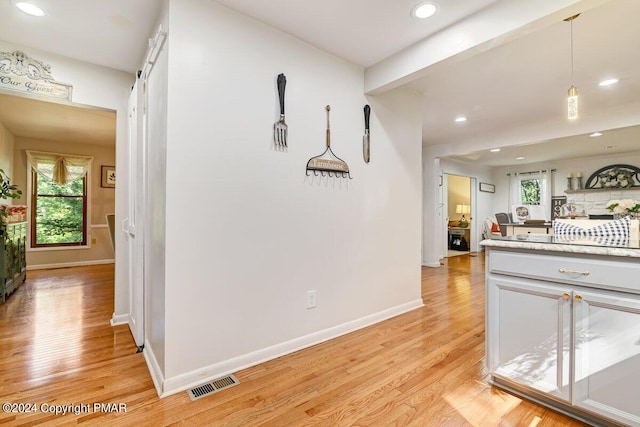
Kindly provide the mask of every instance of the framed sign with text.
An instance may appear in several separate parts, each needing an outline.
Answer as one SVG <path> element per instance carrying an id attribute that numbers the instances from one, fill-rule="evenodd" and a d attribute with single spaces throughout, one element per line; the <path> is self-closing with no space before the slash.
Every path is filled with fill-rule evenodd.
<path id="1" fill-rule="evenodd" d="M 480 182 L 479 185 L 479 190 L 483 192 L 495 193 L 495 186 L 492 184 Z"/>
<path id="2" fill-rule="evenodd" d="M 29 94 L 44 97 L 53 97 L 71 101 L 72 95 L 72 86 L 68 84 L 57 82 L 52 78 L 50 66 L 28 56 L 22 51 L 17 50 L 12 52 L 0 52 L 0 88 Z"/>

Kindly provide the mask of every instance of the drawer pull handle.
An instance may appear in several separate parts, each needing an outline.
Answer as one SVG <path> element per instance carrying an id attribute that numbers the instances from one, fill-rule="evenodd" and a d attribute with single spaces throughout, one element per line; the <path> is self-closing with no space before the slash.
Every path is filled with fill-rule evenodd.
<path id="1" fill-rule="evenodd" d="M 566 300 L 569 300 L 570 299 L 570 295 L 567 293 L 563 293 L 562 298 Z"/>
<path id="2" fill-rule="evenodd" d="M 569 269 L 559 268 L 558 272 L 559 271 L 561 273 L 571 274 L 575 274 L 580 275 L 587 276 L 591 273 L 588 271 L 580 271 Z"/>
<path id="3" fill-rule="evenodd" d="M 582 299 L 583 299 L 581 295 L 576 294 L 574 297 L 575 300 L 578 301 L 582 301 Z"/>

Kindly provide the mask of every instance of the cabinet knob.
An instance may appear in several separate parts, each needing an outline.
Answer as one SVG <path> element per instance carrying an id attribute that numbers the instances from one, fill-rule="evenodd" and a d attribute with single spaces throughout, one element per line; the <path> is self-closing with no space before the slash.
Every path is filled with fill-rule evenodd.
<path id="1" fill-rule="evenodd" d="M 575 300 L 578 301 L 582 301 L 583 297 L 580 295 L 576 294 L 574 297 Z"/>
<path id="2" fill-rule="evenodd" d="M 566 300 L 569 300 L 570 299 L 570 295 L 567 293 L 563 293 L 562 298 Z"/>

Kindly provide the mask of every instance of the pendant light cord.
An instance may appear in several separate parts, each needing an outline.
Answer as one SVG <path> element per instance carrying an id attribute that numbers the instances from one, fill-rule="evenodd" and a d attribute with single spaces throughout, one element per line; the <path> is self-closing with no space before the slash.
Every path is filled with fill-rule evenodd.
<path id="1" fill-rule="evenodd" d="M 573 18 L 570 22 L 570 41 L 571 45 L 570 46 L 571 66 L 571 82 L 573 85 L 574 81 L 574 61 L 573 40 Z"/>

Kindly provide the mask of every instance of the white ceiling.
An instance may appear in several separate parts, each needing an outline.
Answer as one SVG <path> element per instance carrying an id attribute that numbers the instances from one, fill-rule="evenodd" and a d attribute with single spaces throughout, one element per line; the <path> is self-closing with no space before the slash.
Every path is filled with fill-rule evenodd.
<path id="1" fill-rule="evenodd" d="M 580 91 L 580 123 L 572 123 L 566 119 L 566 100 L 568 87 L 572 84 L 570 52 L 570 24 L 562 21 L 457 63 L 442 67 L 427 77 L 409 84 L 424 94 L 423 135 L 425 144 L 468 144 L 472 142 L 498 147 L 515 140 L 515 130 L 546 126 L 560 130 L 563 134 L 571 135 L 574 127 L 593 121 L 595 130 L 605 131 L 596 125 L 601 118 L 623 114 L 618 107 L 631 105 L 637 113 L 640 99 L 640 57 L 637 53 L 640 46 L 640 26 L 630 23 L 629 16 L 640 16 L 640 0 L 616 0 L 582 13 L 573 23 L 574 53 L 574 84 Z M 621 79 L 617 85 L 599 88 L 599 81 L 613 77 Z M 604 154 L 588 147 L 580 144 L 580 155 Z M 468 116 L 468 121 L 461 124 L 453 120 L 458 115 Z M 581 139 L 568 138 L 563 144 L 570 144 Z M 556 150 L 544 150 L 549 153 L 546 157 L 555 155 Z M 538 141 L 524 139 L 525 145 Z M 640 115 L 635 123 L 640 124 Z"/>
<path id="2" fill-rule="evenodd" d="M 45 102 L 22 96 L 8 95 L 8 92 L 0 93 L 0 122 L 15 136 L 57 142 L 77 143 L 103 145 L 114 145 L 115 141 L 116 121 L 116 115 L 114 111 L 54 102 Z"/>
<path id="3" fill-rule="evenodd" d="M 515 136 L 525 146 L 539 140 L 527 139 L 525 130 L 537 124 L 538 128 L 556 127 L 571 135 L 571 126 L 564 118 L 567 87 L 571 84 L 569 50 L 569 24 L 559 21 L 547 27 L 507 42 L 499 40 L 476 54 L 462 60 L 449 61 L 407 86 L 424 93 L 423 144 L 449 144 L 456 147 L 471 143 L 505 145 Z M 281 30 L 337 56 L 366 68 L 415 43 L 444 29 L 450 30 L 463 18 L 473 16 L 483 9 L 509 0 L 436 0 L 439 10 L 437 15 L 425 22 L 410 18 L 409 11 L 420 0 L 324 0 L 320 2 L 305 2 L 298 0 L 216 0 L 221 4 Z M 0 40 L 48 51 L 69 57 L 134 73 L 140 64 L 160 12 L 162 0 L 32 0 L 49 14 L 43 18 L 29 17 L 12 7 L 11 0 L 0 0 Z M 573 82 L 580 90 L 582 130 L 591 118 L 617 113 L 625 106 L 640 102 L 640 55 L 636 55 L 640 41 L 640 27 L 628 18 L 640 15 L 640 0 L 612 0 L 604 5 L 586 11 L 574 21 L 575 77 Z M 615 75 L 622 80 L 618 85 L 604 89 L 597 86 L 599 79 Z M 460 114 L 468 115 L 469 120 L 461 125 L 453 123 L 453 118 Z M 9 107 L 0 109 L 0 122 L 8 119 L 1 117 Z M 557 150 L 543 150 L 551 157 Z"/>
<path id="4" fill-rule="evenodd" d="M 410 13 L 413 7 L 425 0 L 324 0 L 315 2 L 294 0 L 271 0 L 267 1 L 245 0 L 217 0 L 220 4 L 256 19 L 290 34 L 317 47 L 365 68 L 370 66 L 482 9 L 497 0 L 437 0 L 438 13 L 428 20 L 421 20 L 413 18 Z"/>
<path id="5" fill-rule="evenodd" d="M 140 67 L 156 22 L 160 13 L 161 0 L 33 0 L 32 3 L 42 8 L 47 14 L 43 17 L 35 17 L 27 15 L 13 6 L 14 0 L 0 0 L 0 39 L 9 42 L 50 52 L 75 59 L 133 73 Z"/>
<path id="6" fill-rule="evenodd" d="M 501 152 L 492 152 L 488 150 L 477 151 L 469 153 L 462 153 L 448 157 L 459 160 L 478 163 L 487 166 L 494 167 L 544 162 L 550 160 L 572 159 L 576 157 L 601 156 L 616 153 L 625 153 L 638 152 L 640 148 L 640 126 L 630 126 L 602 132 L 602 135 L 592 137 L 588 134 L 584 134 L 521 145 L 501 148 Z M 520 157 L 524 157 L 524 160 L 515 160 Z"/>

